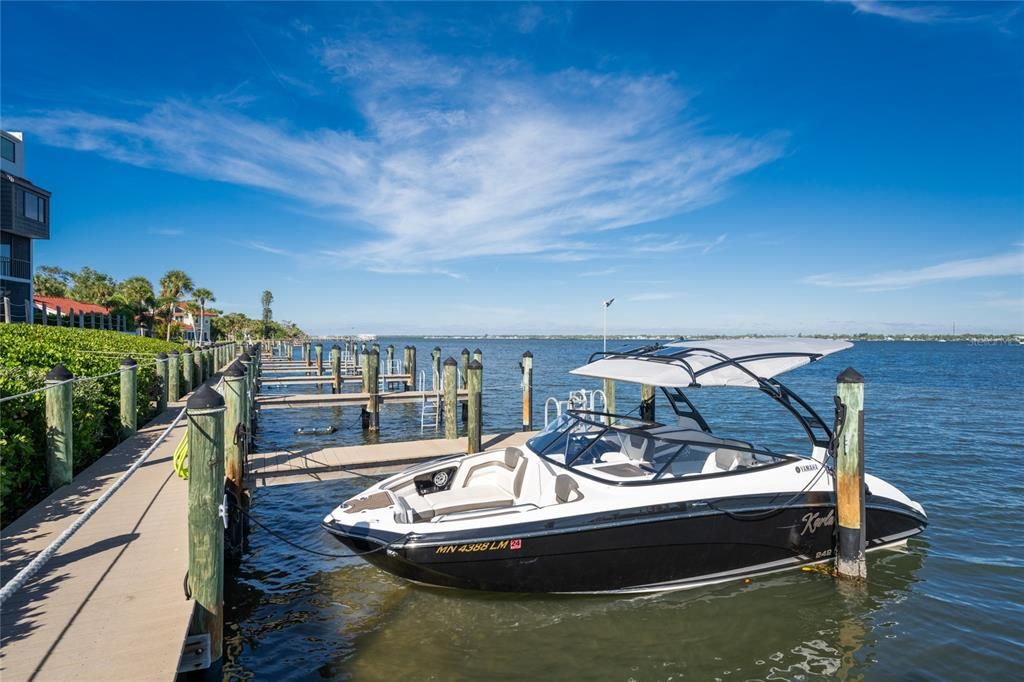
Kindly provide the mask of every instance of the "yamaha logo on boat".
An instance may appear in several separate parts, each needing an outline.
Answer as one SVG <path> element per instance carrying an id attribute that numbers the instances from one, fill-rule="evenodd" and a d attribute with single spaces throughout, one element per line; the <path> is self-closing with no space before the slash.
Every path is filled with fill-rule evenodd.
<path id="1" fill-rule="evenodd" d="M 835 519 L 835 511 L 833 508 L 826 516 L 822 517 L 820 512 L 809 512 L 802 517 L 802 520 L 805 524 L 801 532 L 801 536 L 810 533 L 814 533 L 822 527 L 834 525 Z"/>

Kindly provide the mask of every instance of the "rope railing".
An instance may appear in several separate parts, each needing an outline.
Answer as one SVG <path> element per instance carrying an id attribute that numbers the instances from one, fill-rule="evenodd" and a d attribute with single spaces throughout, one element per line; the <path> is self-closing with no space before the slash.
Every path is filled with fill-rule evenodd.
<path id="1" fill-rule="evenodd" d="M 0 589 L 0 606 L 40 570 L 40 569 L 124 484 L 141 466 L 177 425 L 186 412 L 182 409 L 167 428 L 163 431 L 153 444 L 140 456 L 124 474 L 66 529 Z"/>
<path id="2" fill-rule="evenodd" d="M 120 368 L 104 374 L 88 377 L 76 377 L 67 380 L 51 383 L 41 387 L 17 394 L 0 398 L 0 404 L 16 399 L 25 397 L 52 389 L 63 385 L 96 380 L 113 376 L 118 375 L 124 370 Z M 136 367 L 145 367 L 154 366 L 162 360 L 154 360 L 150 362 L 138 363 Z M 121 356 L 126 356 L 122 352 Z"/>

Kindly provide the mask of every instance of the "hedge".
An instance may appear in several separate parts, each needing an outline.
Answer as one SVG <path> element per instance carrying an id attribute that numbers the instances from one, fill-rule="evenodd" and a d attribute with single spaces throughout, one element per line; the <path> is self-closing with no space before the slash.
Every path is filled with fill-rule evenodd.
<path id="1" fill-rule="evenodd" d="M 60 362 L 77 377 L 93 377 L 117 370 L 121 359 L 131 355 L 138 363 L 138 424 L 143 424 L 155 414 L 159 384 L 154 363 L 156 353 L 184 349 L 179 344 L 107 331 L 14 324 L 0 325 L 0 397 L 15 395 L 43 386 L 45 374 Z M 0 527 L 5 526 L 47 495 L 45 404 L 45 391 L 0 404 Z M 73 436 L 74 470 L 76 474 L 117 444 L 120 425 L 119 375 L 94 380 L 75 382 L 73 386 Z"/>

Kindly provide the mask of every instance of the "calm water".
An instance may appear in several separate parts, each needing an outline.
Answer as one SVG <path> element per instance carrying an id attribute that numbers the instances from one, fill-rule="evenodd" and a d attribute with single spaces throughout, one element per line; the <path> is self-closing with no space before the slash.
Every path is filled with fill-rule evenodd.
<path id="1" fill-rule="evenodd" d="M 527 597 L 438 590 L 408 585 L 354 559 L 329 559 L 295 551 L 255 527 L 248 552 L 228 583 L 226 677 L 233 679 L 463 679 L 558 678 L 636 680 L 685 679 L 993 679 L 1021 669 L 1024 658 L 1024 492 L 1024 347 L 926 343 L 864 343 L 786 376 L 788 385 L 814 405 L 829 423 L 835 375 L 849 364 L 866 376 L 867 469 L 892 482 L 924 505 L 932 525 L 903 551 L 874 553 L 869 558 L 869 584 L 865 591 L 838 589 L 830 576 L 800 570 L 707 588 L 643 597 Z M 566 375 L 601 344 L 583 341 L 417 340 L 419 366 L 426 367 L 434 344 L 454 357 L 465 346 L 484 350 L 485 431 L 516 429 L 520 417 L 518 360 L 525 349 L 534 352 L 536 412 L 543 421 L 543 398 L 597 384 Z M 298 542 L 324 552 L 344 552 L 321 532 L 317 523 L 332 507 L 372 482 L 366 478 L 258 489 L 252 515 Z M 781 449 L 804 448 L 798 426 L 768 398 L 743 389 L 707 389 L 693 393 L 715 431 Z M 260 451 L 309 445 L 364 443 L 356 409 L 265 410 L 258 445 Z M 418 406 L 392 405 L 382 411 L 381 442 L 420 437 Z M 306 442 L 291 434 L 296 427 L 337 424 L 338 433 Z M 618 411 L 635 408 L 639 391 L 619 385 Z M 266 388 L 267 392 L 313 391 L 311 387 Z"/>

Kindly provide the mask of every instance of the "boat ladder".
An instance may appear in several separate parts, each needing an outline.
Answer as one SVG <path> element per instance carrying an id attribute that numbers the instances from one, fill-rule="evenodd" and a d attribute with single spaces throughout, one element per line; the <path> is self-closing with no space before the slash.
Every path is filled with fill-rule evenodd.
<path id="1" fill-rule="evenodd" d="M 566 400 L 559 400 L 555 397 L 549 397 L 545 402 L 544 414 L 545 420 L 545 429 L 549 424 L 553 415 L 555 420 L 560 420 L 564 412 L 571 410 L 581 410 L 593 412 L 607 412 L 607 399 L 605 393 L 601 390 L 578 389 L 571 392 Z"/>

